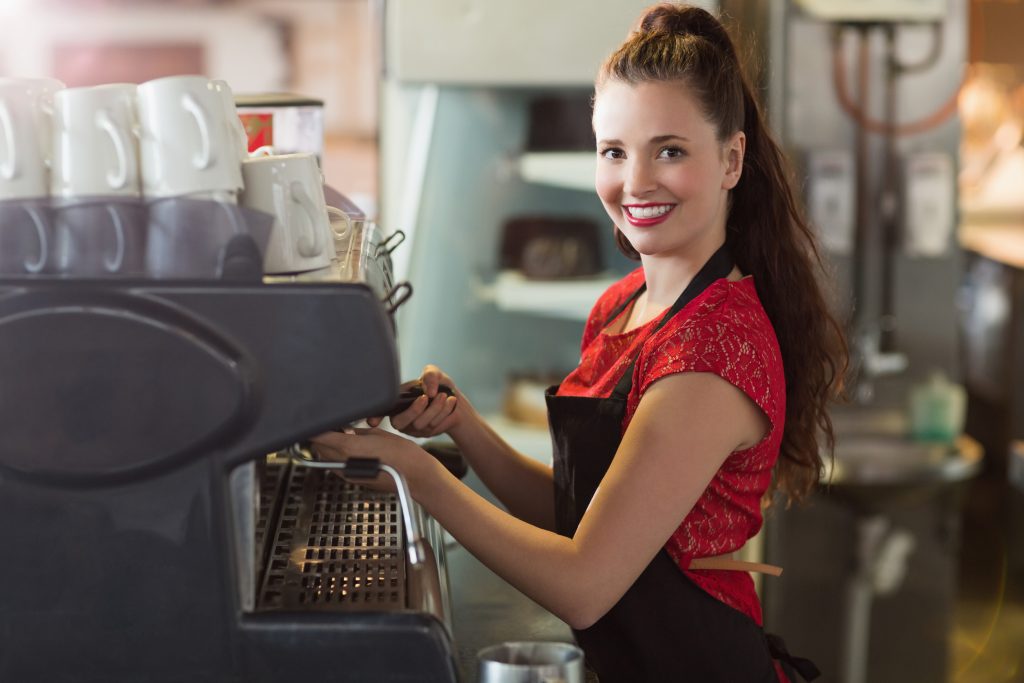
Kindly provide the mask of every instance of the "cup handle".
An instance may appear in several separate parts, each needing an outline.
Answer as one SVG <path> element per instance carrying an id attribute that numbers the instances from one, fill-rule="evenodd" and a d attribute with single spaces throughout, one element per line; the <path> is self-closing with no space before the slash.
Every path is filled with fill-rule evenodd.
<path id="1" fill-rule="evenodd" d="M 108 272 L 117 272 L 122 267 L 125 250 L 125 244 L 124 227 L 119 214 L 115 211 L 113 207 L 108 205 L 106 209 L 111 218 L 115 233 L 116 247 L 115 258 L 112 260 L 106 257 L 104 259 L 104 265 Z"/>
<path id="2" fill-rule="evenodd" d="M 115 190 L 123 189 L 127 183 L 128 169 L 127 142 L 123 139 L 122 132 L 118 129 L 111 118 L 108 110 L 102 108 L 97 114 L 97 124 L 110 138 L 114 147 L 118 166 L 116 171 L 108 170 L 107 181 L 111 188 Z"/>
<path id="3" fill-rule="evenodd" d="M 334 219 L 338 219 L 345 222 L 345 227 L 343 231 L 339 232 L 334 227 L 336 221 L 332 220 L 330 222 L 332 231 L 336 239 L 342 240 L 350 237 L 352 226 L 351 218 L 342 210 L 336 207 L 330 206 L 326 206 L 327 212 L 330 218 Z"/>
<path id="4" fill-rule="evenodd" d="M 201 152 L 193 156 L 193 163 L 198 170 L 206 170 L 212 165 L 213 161 L 211 141 L 206 114 L 199 102 L 190 94 L 186 93 L 181 100 L 186 111 L 192 115 L 196 122 L 200 134 L 202 146 Z"/>
<path id="5" fill-rule="evenodd" d="M 6 102 L 0 101 L 0 124 L 4 131 L 4 136 L 9 157 L 4 163 L 0 164 L 0 178 L 9 181 L 14 179 L 17 174 L 17 162 L 15 141 L 13 123 L 11 115 Z"/>
<path id="6" fill-rule="evenodd" d="M 318 256 L 323 250 L 321 231 L 316 229 L 320 218 L 316 207 L 312 199 L 299 181 L 293 181 L 289 187 L 289 192 L 293 200 L 299 204 L 308 217 L 313 239 L 303 238 L 298 241 L 298 250 L 301 256 L 308 258 Z"/>
<path id="7" fill-rule="evenodd" d="M 25 209 L 32 221 L 36 230 L 39 242 L 39 258 L 34 262 L 27 262 L 24 264 L 27 271 L 31 273 L 39 273 L 43 268 L 47 260 L 48 246 L 45 227 L 42 218 L 34 208 L 26 206 Z"/>

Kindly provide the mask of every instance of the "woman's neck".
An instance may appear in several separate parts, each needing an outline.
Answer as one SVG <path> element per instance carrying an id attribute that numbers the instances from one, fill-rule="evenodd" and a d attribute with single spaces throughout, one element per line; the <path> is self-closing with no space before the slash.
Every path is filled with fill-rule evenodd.
<path id="1" fill-rule="evenodd" d="M 646 285 L 646 304 L 648 308 L 666 308 L 672 305 L 704 265 L 724 242 L 724 238 L 715 240 L 707 240 L 705 244 L 695 245 L 685 253 L 646 256 L 641 254 L 641 262 L 643 266 Z"/>

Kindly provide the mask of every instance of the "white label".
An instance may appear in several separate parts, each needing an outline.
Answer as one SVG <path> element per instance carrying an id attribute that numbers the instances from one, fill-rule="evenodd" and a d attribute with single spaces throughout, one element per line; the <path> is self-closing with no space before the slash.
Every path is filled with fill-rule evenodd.
<path id="1" fill-rule="evenodd" d="M 808 209 L 811 222 L 818 230 L 822 246 L 835 254 L 849 254 L 852 249 L 855 214 L 854 198 L 855 194 L 854 162 L 852 154 L 846 150 L 825 150 L 811 153 L 809 157 L 809 178 Z"/>
<path id="2" fill-rule="evenodd" d="M 905 228 L 904 249 L 911 256 L 936 257 L 947 253 L 954 224 L 954 202 L 956 189 L 954 175 L 953 160 L 947 153 L 918 153 L 908 157 L 905 167 Z"/>

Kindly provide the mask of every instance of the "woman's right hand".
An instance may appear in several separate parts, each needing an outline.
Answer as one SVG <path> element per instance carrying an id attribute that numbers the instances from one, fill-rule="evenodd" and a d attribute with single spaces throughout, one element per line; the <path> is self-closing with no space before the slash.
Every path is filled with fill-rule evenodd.
<path id="1" fill-rule="evenodd" d="M 392 426 L 397 430 L 414 437 L 430 437 L 447 432 L 459 424 L 468 408 L 461 405 L 465 400 L 451 378 L 435 365 L 427 365 L 418 380 L 402 384 L 402 390 L 417 384 L 422 384 L 424 395 L 416 399 L 408 409 L 389 418 Z M 367 418 L 367 423 L 372 427 L 379 425 L 383 417 Z M 438 390 L 442 383 L 452 389 L 454 395 L 449 395 Z"/>

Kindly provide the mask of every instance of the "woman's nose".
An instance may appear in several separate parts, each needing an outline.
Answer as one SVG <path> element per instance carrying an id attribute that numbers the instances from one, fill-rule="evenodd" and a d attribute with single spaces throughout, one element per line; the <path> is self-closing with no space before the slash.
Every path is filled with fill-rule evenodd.
<path id="1" fill-rule="evenodd" d="M 651 166 L 643 161 L 632 161 L 627 172 L 625 185 L 624 189 L 625 193 L 634 196 L 642 196 L 652 191 L 657 187 L 657 183 L 655 175 Z"/>

